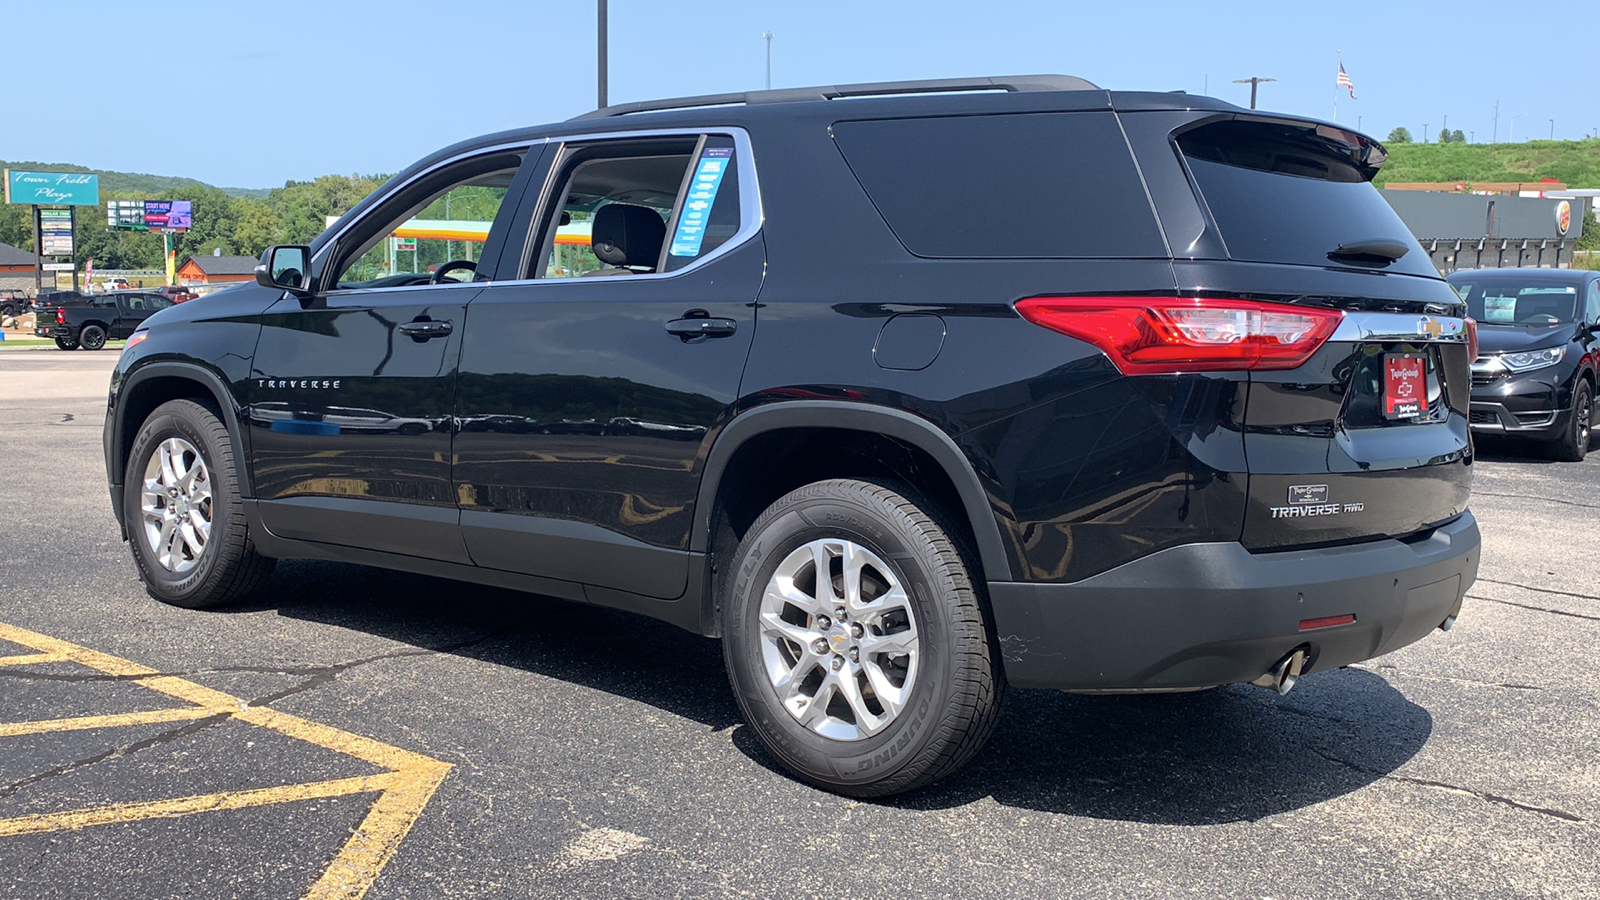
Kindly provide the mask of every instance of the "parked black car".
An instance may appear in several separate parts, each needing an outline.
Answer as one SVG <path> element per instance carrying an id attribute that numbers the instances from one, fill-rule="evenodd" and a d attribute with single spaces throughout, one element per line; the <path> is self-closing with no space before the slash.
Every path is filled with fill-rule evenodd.
<path id="1" fill-rule="evenodd" d="M 32 302 L 24 291 L 13 289 L 0 289 L 0 317 L 20 316 L 32 309 Z"/>
<path id="2" fill-rule="evenodd" d="M 156 312 L 174 305 L 173 301 L 160 294 L 140 292 L 115 292 L 86 297 L 83 302 L 57 306 L 37 316 L 35 328 L 35 335 L 53 338 L 59 349 L 71 351 L 80 347 L 86 350 L 101 350 L 108 340 L 127 339 L 148 318 Z"/>
<path id="3" fill-rule="evenodd" d="M 1091 692 L 1182 691 L 1244 681 L 1287 691 L 1300 676 L 1381 655 L 1454 623 L 1478 566 L 1479 531 L 1467 506 L 1472 469 L 1467 310 L 1369 182 L 1386 156 L 1380 143 L 1346 128 L 1179 94 L 1107 92 L 1075 77 L 1033 76 L 786 90 L 622 105 L 564 123 L 463 141 L 405 169 L 309 245 L 269 248 L 252 284 L 159 313 L 130 341 L 113 374 L 104 442 L 112 502 L 148 592 L 167 603 L 200 608 L 239 599 L 264 585 L 274 558 L 336 559 L 444 576 L 644 613 L 723 641 L 728 674 L 754 734 L 799 777 L 850 795 L 884 795 L 930 783 L 971 758 L 992 730 L 1007 685 Z M 421 273 L 394 272 L 386 235 L 445 200 L 493 223 L 483 246 L 418 244 Z M 361 428 L 345 427 L 339 409 L 361 409 Z"/>
<path id="4" fill-rule="evenodd" d="M 1447 279 L 1466 302 L 1479 327 L 1480 351 L 1472 366 L 1471 426 L 1478 434 L 1513 437 L 1539 443 L 1558 460 L 1581 461 L 1590 444 L 1597 370 L 1600 360 L 1600 273 L 1577 270 L 1509 268 L 1457 271 Z"/>

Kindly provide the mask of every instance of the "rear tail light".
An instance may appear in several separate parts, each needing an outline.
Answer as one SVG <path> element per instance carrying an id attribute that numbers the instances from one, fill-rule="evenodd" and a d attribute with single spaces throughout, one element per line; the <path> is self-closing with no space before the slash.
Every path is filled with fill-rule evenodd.
<path id="1" fill-rule="evenodd" d="M 65 324 L 64 309 L 57 308 L 56 313 L 56 320 L 57 324 Z"/>
<path id="2" fill-rule="evenodd" d="M 1293 369 L 1305 363 L 1334 332 L 1343 316 L 1341 311 L 1235 299 L 1164 297 L 1034 297 L 1017 302 L 1016 309 L 1026 320 L 1087 342 L 1101 349 L 1124 374 L 1164 374 L 1201 371 Z"/>

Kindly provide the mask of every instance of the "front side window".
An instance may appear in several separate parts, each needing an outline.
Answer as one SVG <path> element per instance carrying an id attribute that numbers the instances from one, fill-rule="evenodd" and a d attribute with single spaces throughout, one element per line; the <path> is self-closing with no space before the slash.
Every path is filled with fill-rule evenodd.
<path id="1" fill-rule="evenodd" d="M 347 290 L 448 283 L 472 280 L 495 219 L 500 213 L 520 161 L 520 154 L 502 154 L 467 162 L 424 179 L 423 183 L 401 191 L 376 209 L 341 242 L 336 277 L 330 289 Z"/>
<path id="2" fill-rule="evenodd" d="M 1586 296 L 1586 321 L 1591 324 L 1600 323 L 1600 281 L 1590 281 Z"/>
<path id="3" fill-rule="evenodd" d="M 676 271 L 710 254 L 737 235 L 741 221 L 737 151 L 730 137 L 716 135 L 661 138 L 573 148 L 559 165 L 562 174 L 542 232 L 538 252 L 531 257 L 529 277 L 553 279 L 657 274 Z"/>

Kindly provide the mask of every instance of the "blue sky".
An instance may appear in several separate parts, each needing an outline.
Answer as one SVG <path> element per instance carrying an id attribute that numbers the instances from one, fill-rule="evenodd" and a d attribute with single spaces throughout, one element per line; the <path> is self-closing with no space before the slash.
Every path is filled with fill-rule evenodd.
<path id="1" fill-rule="evenodd" d="M 1341 50 L 1359 100 L 1338 91 L 1338 119 L 1382 138 L 1398 124 L 1433 138 L 1444 123 L 1489 142 L 1499 100 L 1498 140 L 1550 137 L 1576 139 L 1600 129 L 1598 45 L 1566 37 L 1587 17 L 1568 4 L 1500 30 L 1504 3 L 1401 0 L 1387 4 L 1179 2 L 1070 3 L 1015 0 L 1005 3 L 707 0 L 695 3 L 610 0 L 611 102 L 762 88 L 766 31 L 771 31 L 774 87 L 987 74 L 1067 72 L 1112 89 L 1203 91 L 1246 106 L 1249 75 L 1278 79 L 1260 87 L 1260 107 L 1323 118 L 1334 115 L 1336 55 Z M 4 0 L 9 83 L 0 133 L 0 159 L 72 162 L 103 169 L 188 176 L 225 186 L 270 187 L 323 174 L 393 172 L 432 149 L 475 134 L 571 117 L 595 105 L 595 3 L 487 0 L 366 2 L 278 0 L 270 4 L 168 0 L 159 3 Z M 33 64 L 49 64 L 35 83 Z"/>

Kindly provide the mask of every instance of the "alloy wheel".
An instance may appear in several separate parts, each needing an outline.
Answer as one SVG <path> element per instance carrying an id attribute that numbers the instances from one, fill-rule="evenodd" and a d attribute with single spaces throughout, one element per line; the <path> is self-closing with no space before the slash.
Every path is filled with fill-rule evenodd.
<path id="1" fill-rule="evenodd" d="M 818 736 L 849 741 L 868 738 L 893 722 L 911 696 L 920 660 L 920 639 L 911 601 L 892 568 L 873 552 L 852 541 L 831 538 L 812 541 L 794 550 L 778 565 L 762 596 L 759 628 L 763 668 L 784 709 L 797 721 Z"/>
<path id="2" fill-rule="evenodd" d="M 151 455 L 145 469 L 140 505 L 142 514 L 144 539 L 159 565 L 175 574 L 183 574 L 194 568 L 202 557 L 211 535 L 213 508 L 211 479 L 206 465 L 197 448 L 187 440 L 174 436 L 161 441 Z"/>

